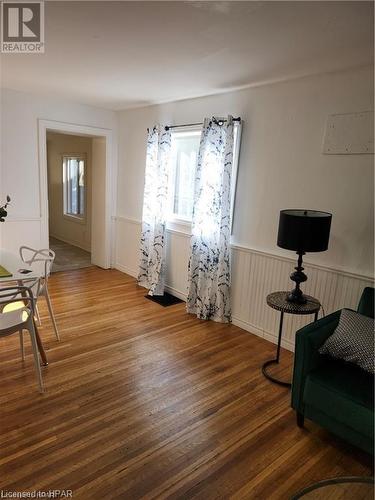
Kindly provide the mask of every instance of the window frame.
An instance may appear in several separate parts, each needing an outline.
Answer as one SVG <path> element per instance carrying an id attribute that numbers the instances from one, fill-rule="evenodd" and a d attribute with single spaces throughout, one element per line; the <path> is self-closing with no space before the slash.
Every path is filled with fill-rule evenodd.
<path id="1" fill-rule="evenodd" d="M 241 120 L 238 122 L 234 122 L 234 127 L 235 139 L 233 155 L 232 173 L 231 182 L 231 227 L 230 234 L 233 235 L 233 226 L 235 209 L 235 205 L 237 190 L 237 183 L 240 155 L 242 132 L 243 121 Z"/>
<path id="2" fill-rule="evenodd" d="M 62 196 L 63 200 L 62 206 L 63 210 L 63 218 L 67 219 L 67 220 L 82 224 L 86 224 L 87 214 L 87 155 L 83 153 L 65 153 L 61 155 L 62 173 Z M 66 159 L 77 159 L 84 162 L 84 177 L 85 181 L 84 190 L 85 192 L 83 208 L 83 215 L 78 215 L 72 214 L 67 212 L 68 199 L 67 184 L 65 181 L 66 171 Z"/>
<path id="3" fill-rule="evenodd" d="M 178 225 L 186 229 L 191 229 L 191 219 L 179 216 L 172 211 L 168 214 L 168 221 L 167 221 L 170 226 L 173 226 L 172 229 L 178 229 Z M 200 134 L 199 135 L 200 138 L 202 130 L 202 125 L 193 125 L 186 127 L 179 127 L 172 129 L 172 142 L 173 140 L 173 135 L 182 135 L 190 133 Z M 170 187 L 173 191 L 170 196 L 171 196 L 170 202 L 173 207 L 173 201 L 175 197 L 175 173 L 176 175 L 175 169 L 176 165 L 173 165 L 173 180 L 170 184 Z"/>
<path id="4" fill-rule="evenodd" d="M 236 134 L 233 155 L 232 175 L 231 184 L 231 235 L 233 232 L 234 210 L 236 197 L 238 172 L 242 132 L 242 127 L 243 123 L 242 120 L 238 122 L 234 122 L 235 134 Z M 191 234 L 191 221 L 192 220 L 180 217 L 176 217 L 174 213 L 169 213 L 167 221 L 167 229 L 171 231 L 176 231 Z M 186 127 L 178 127 L 172 130 L 172 140 L 173 138 L 173 134 L 181 134 L 191 132 L 202 132 L 202 125 L 194 125 Z M 170 186 L 173 190 L 176 184 L 171 182 Z M 171 194 L 171 199 L 174 199 L 174 190 Z"/>

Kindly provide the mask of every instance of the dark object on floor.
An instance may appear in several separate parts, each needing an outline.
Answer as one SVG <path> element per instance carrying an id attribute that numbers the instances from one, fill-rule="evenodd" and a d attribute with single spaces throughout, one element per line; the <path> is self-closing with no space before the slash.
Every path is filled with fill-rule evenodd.
<path id="1" fill-rule="evenodd" d="M 153 296 L 147 295 L 144 297 L 155 302 L 164 307 L 166 307 L 177 304 L 183 302 L 182 300 L 166 292 L 165 292 L 163 296 Z"/>
<path id="2" fill-rule="evenodd" d="M 320 481 L 309 486 L 300 491 L 296 494 L 292 496 L 290 500 L 298 500 L 302 498 L 310 499 L 317 498 L 358 498 L 372 500 L 374 497 L 374 481 L 372 477 L 367 477 L 352 476 L 348 477 L 338 477 Z M 316 495 L 315 497 L 314 491 L 316 491 Z"/>
<path id="3" fill-rule="evenodd" d="M 292 387 L 292 407 L 297 411 L 297 424 L 302 427 L 304 417 L 314 421 L 343 439 L 371 454 L 373 453 L 374 437 L 373 421 L 374 417 L 374 381 L 372 375 L 353 364 L 331 358 L 319 353 L 319 349 L 333 333 L 339 323 L 341 311 L 337 311 L 299 330 L 296 335 L 294 373 Z M 358 307 L 358 312 L 363 315 L 374 318 L 374 288 L 366 287 L 363 292 Z M 361 341 L 359 330 L 355 341 Z"/>

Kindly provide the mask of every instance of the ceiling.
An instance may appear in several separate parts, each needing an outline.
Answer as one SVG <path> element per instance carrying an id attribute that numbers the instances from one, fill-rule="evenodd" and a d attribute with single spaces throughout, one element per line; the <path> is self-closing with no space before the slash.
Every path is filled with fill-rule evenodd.
<path id="1" fill-rule="evenodd" d="M 45 6 L 45 54 L 1 54 L 1 83 L 3 87 L 64 98 L 111 109 L 121 109 L 211 94 L 260 83 L 365 65 L 373 64 L 373 3 L 358 1 L 268 1 L 192 2 L 64 1 L 46 1 Z"/>

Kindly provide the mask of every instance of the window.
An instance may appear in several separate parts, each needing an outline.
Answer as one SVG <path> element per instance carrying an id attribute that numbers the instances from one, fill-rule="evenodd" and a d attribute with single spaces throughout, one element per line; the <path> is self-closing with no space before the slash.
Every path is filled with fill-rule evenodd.
<path id="1" fill-rule="evenodd" d="M 83 220 L 85 216 L 85 200 L 86 196 L 85 175 L 85 158 L 82 156 L 63 156 L 63 184 L 64 206 L 64 215 Z"/>
<path id="2" fill-rule="evenodd" d="M 191 222 L 193 208 L 194 186 L 195 171 L 198 155 L 201 133 L 201 127 L 193 127 L 189 129 L 174 130 L 172 133 L 172 174 L 170 180 L 170 187 L 169 192 L 171 193 L 170 204 L 170 217 L 171 221 L 187 223 Z M 235 122 L 234 133 L 234 150 L 232 180 L 231 207 L 233 217 L 233 212 L 235 193 L 241 133 L 241 123 Z"/>
<path id="3" fill-rule="evenodd" d="M 177 131 L 172 133 L 172 170 L 170 191 L 171 195 L 171 210 L 171 218 L 183 221 L 191 221 L 192 215 L 193 205 L 194 183 L 195 171 L 198 155 L 201 132 L 200 128 L 188 131 Z"/>

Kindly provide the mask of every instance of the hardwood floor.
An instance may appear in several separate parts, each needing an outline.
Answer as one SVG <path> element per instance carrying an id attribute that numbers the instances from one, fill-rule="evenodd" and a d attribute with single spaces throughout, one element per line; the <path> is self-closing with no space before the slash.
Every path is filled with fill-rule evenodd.
<path id="1" fill-rule="evenodd" d="M 270 383 L 261 375 L 261 364 L 275 354 L 273 345 L 234 326 L 200 321 L 185 313 L 184 304 L 164 308 L 144 298 L 145 290 L 137 287 L 134 279 L 114 270 L 105 271 L 95 267 L 52 275 L 50 289 L 62 341 L 55 340 L 46 309 L 42 307 L 42 325 L 40 329 L 49 361 L 43 372 L 47 392 L 41 396 L 37 391 L 29 341 L 26 346 L 26 361 L 22 365 L 17 336 L 0 339 L 0 374 L 1 378 L 0 413 L 0 489 L 13 491 L 63 489 L 73 490 L 73 498 L 86 499 L 192 498 L 211 499 L 287 499 L 294 492 L 314 481 L 341 475 L 370 475 L 372 462 L 368 456 L 342 442 L 309 421 L 302 430 L 296 426 L 288 389 Z M 278 375 L 288 378 L 292 361 L 291 353 L 282 351 L 284 366 Z"/>

